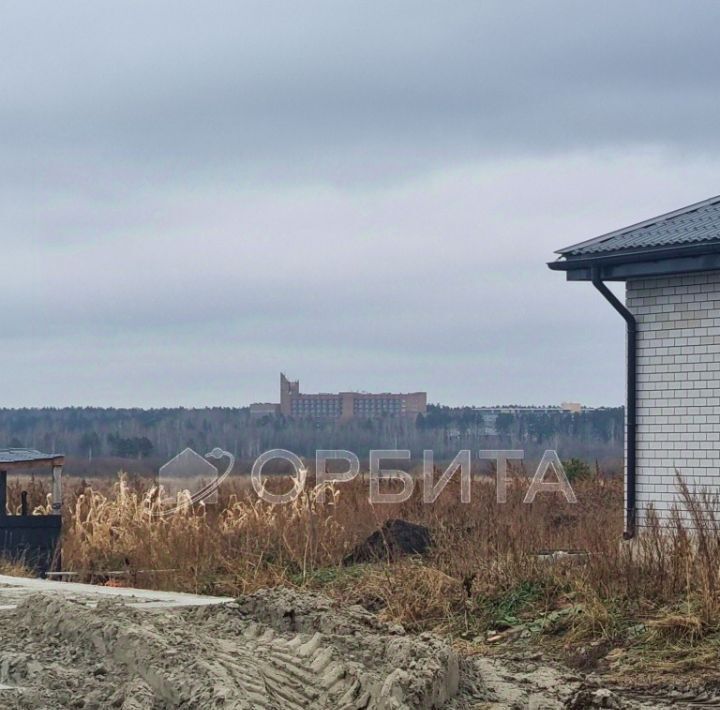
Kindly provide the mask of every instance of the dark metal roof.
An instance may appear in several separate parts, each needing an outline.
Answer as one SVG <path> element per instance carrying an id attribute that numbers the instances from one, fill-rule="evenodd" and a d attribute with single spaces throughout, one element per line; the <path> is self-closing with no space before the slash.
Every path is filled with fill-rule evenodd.
<path id="1" fill-rule="evenodd" d="M 707 243 L 720 242 L 720 195 L 666 214 L 646 220 L 637 224 L 556 251 L 564 257 L 587 257 L 621 253 L 631 250 L 640 250 Z"/>
<path id="2" fill-rule="evenodd" d="M 0 464 L 23 463 L 47 462 L 63 458 L 62 455 L 54 454 L 47 454 L 36 450 L 19 448 L 11 448 L 9 449 L 0 449 Z"/>
<path id="3" fill-rule="evenodd" d="M 547 265 L 553 270 L 565 271 L 568 280 L 591 280 L 594 274 L 603 280 L 624 281 L 630 279 L 720 270 L 720 195 L 688 206 L 559 250 L 560 257 Z"/>

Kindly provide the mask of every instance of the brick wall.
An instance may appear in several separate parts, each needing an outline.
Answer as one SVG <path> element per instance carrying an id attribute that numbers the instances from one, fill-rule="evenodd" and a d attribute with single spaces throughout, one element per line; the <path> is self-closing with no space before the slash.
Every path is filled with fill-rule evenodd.
<path id="1" fill-rule="evenodd" d="M 691 489 L 711 488 L 720 491 L 720 271 L 701 274 L 628 281 L 627 286 L 627 305 L 638 321 L 637 499 L 638 523 L 643 524 L 648 505 L 652 503 L 659 516 L 667 518 L 673 503 L 679 502 L 675 470 L 681 473 Z"/>

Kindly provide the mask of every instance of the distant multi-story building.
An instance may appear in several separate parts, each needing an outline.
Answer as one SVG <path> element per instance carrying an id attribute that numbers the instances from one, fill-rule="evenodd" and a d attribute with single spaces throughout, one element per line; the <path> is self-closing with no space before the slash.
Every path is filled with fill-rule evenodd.
<path id="1" fill-rule="evenodd" d="M 300 392 L 299 381 L 290 381 L 281 372 L 280 379 L 280 405 L 264 404 L 251 405 L 251 412 L 258 415 L 271 413 L 273 408 L 286 416 L 301 418 L 305 417 L 347 420 L 357 417 L 368 418 L 383 416 L 404 416 L 415 417 L 419 414 L 425 414 L 427 407 L 427 396 L 426 392 L 406 393 L 386 393 L 374 394 L 358 392 L 349 392 L 308 394 Z"/>
<path id="2" fill-rule="evenodd" d="M 559 412 L 561 411 L 573 413 L 581 413 L 585 408 L 581 403 L 575 402 L 563 402 L 559 405 L 509 405 L 479 406 L 473 407 L 473 410 L 483 413 L 490 413 L 494 414 L 503 413 L 511 413 L 509 414 L 528 412 Z"/>
<path id="3" fill-rule="evenodd" d="M 270 416 L 277 415 L 280 410 L 279 404 L 275 403 L 254 403 L 250 405 L 250 416 L 260 418 L 266 416 Z"/>
<path id="4" fill-rule="evenodd" d="M 484 433 L 488 435 L 494 435 L 498 434 L 497 425 L 498 416 L 508 414 L 513 415 L 527 413 L 527 414 L 567 412 L 574 414 L 579 414 L 590 409 L 577 402 L 563 402 L 559 405 L 515 405 L 483 406 L 473 407 L 472 410 L 481 414 L 484 426 Z"/>

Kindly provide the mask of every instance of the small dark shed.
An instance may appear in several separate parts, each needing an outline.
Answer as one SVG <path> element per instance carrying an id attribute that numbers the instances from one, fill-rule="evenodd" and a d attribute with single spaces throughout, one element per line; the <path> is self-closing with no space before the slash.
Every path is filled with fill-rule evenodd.
<path id="1" fill-rule="evenodd" d="M 48 571 L 56 559 L 61 527 L 62 473 L 64 464 L 64 456 L 55 454 L 46 454 L 32 449 L 0 449 L 0 556 L 21 561 L 42 575 Z M 23 495 L 20 515 L 9 515 L 7 508 L 7 473 L 13 471 L 35 469 L 41 466 L 48 466 L 52 473 L 52 515 L 31 515 L 27 504 L 26 495 Z"/>

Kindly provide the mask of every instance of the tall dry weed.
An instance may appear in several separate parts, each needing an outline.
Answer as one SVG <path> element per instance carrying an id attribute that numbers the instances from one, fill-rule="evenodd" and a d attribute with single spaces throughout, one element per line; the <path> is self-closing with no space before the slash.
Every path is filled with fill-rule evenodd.
<path id="1" fill-rule="evenodd" d="M 312 480 L 292 504 L 273 506 L 259 500 L 243 478 L 223 485 L 217 506 L 193 505 L 170 516 L 160 515 L 159 496 L 148 482 L 121 477 L 113 486 L 84 484 L 73 487 L 66 500 L 63 565 L 88 581 L 103 581 L 118 576 L 126 583 L 153 588 L 224 594 L 246 593 L 268 585 L 317 585 L 351 603 L 361 602 L 412 628 L 453 628 L 460 630 L 518 622 L 533 615 L 551 616 L 563 609 L 575 610 L 561 622 L 575 635 L 615 636 L 631 623 L 656 621 L 652 633 L 699 638 L 720 626 L 720 524 L 713 497 L 681 489 L 685 514 L 678 511 L 662 523 L 651 511 L 642 534 L 631 545 L 621 542 L 623 507 L 622 481 L 597 477 L 576 482 L 577 505 L 568 504 L 558 495 L 540 495 L 532 505 L 522 503 L 527 483 L 519 478 L 508 486 L 506 504 L 498 505 L 492 479 L 473 480 L 471 504 L 460 503 L 459 483 L 453 479 L 433 505 L 424 505 L 419 489 L 405 504 L 371 505 L 365 481 L 317 488 Z M 342 561 L 354 547 L 390 518 L 402 518 L 428 527 L 434 540 L 433 549 L 422 559 L 348 569 Z M 550 564 L 540 553 L 557 549 L 583 551 L 582 557 Z M 293 482 L 278 476 L 267 483 L 273 491 L 289 490 Z"/>

